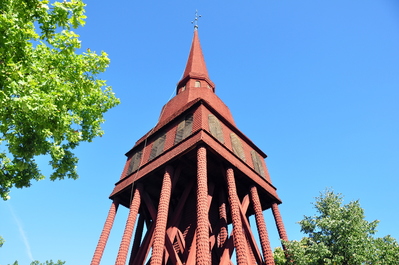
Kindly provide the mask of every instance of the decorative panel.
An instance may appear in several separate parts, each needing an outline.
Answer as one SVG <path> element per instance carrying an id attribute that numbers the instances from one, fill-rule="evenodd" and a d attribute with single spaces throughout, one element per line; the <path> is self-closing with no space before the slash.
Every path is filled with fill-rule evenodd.
<path id="1" fill-rule="evenodd" d="M 215 115 L 211 114 L 209 114 L 208 117 L 209 128 L 212 135 L 216 138 L 222 143 L 224 144 L 224 139 L 222 126 L 220 122 Z"/>
<path id="2" fill-rule="evenodd" d="M 185 120 L 182 121 L 178 124 L 176 133 L 175 138 L 174 144 L 176 144 L 180 142 L 183 138 L 184 129 L 185 125 Z"/>
<path id="3" fill-rule="evenodd" d="M 192 131 L 193 119 L 193 114 L 188 114 L 190 115 L 186 115 L 185 120 L 185 124 L 183 132 L 183 139 L 184 139 L 190 135 L 191 135 Z"/>
<path id="4" fill-rule="evenodd" d="M 131 158 L 130 160 L 129 167 L 127 171 L 126 175 L 130 175 L 131 173 L 135 171 L 139 168 L 142 156 L 142 150 L 138 150 L 140 151 L 135 152 Z"/>
<path id="5" fill-rule="evenodd" d="M 185 116 L 185 117 L 178 125 L 175 138 L 174 144 L 176 144 L 178 143 L 187 137 L 192 133 L 193 115 L 194 114 L 189 114 Z"/>
<path id="6" fill-rule="evenodd" d="M 257 173 L 263 177 L 265 177 L 265 172 L 263 166 L 262 159 L 258 153 L 256 151 L 252 150 L 251 151 L 251 155 L 254 167 L 254 169 Z"/>
<path id="7" fill-rule="evenodd" d="M 164 133 L 154 141 L 152 147 L 151 152 L 149 157 L 149 161 L 150 161 L 159 155 L 163 152 L 166 136 L 166 134 Z"/>
<path id="8" fill-rule="evenodd" d="M 235 133 L 231 133 L 230 135 L 232 146 L 233 152 L 244 161 L 246 161 L 244 150 L 240 139 Z"/>

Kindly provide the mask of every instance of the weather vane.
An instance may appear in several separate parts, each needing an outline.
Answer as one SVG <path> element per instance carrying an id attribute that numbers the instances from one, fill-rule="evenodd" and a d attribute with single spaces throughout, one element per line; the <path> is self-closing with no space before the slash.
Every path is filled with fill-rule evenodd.
<path id="1" fill-rule="evenodd" d="M 194 24 L 194 29 L 197 30 L 198 28 L 198 20 L 201 16 L 202 15 L 198 15 L 198 11 L 196 9 L 195 16 L 194 22 L 193 20 L 191 23 Z"/>

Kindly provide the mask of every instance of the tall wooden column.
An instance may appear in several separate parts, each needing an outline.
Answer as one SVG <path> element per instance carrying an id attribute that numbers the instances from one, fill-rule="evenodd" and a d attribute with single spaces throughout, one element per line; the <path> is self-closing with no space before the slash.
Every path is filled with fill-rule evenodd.
<path id="1" fill-rule="evenodd" d="M 252 186 L 250 190 L 250 193 L 253 206 L 255 214 L 255 218 L 262 249 L 263 257 L 265 261 L 266 265 L 275 265 L 274 261 L 273 254 L 271 249 L 266 225 L 262 211 L 261 203 L 260 202 L 258 192 L 256 186 Z"/>
<path id="2" fill-rule="evenodd" d="M 168 215 L 172 184 L 172 179 L 173 169 L 171 166 L 167 166 L 165 171 L 164 176 L 160 197 L 155 227 L 154 234 L 154 239 L 151 260 L 150 265 L 161 265 L 163 260 L 163 255 L 165 246 L 165 242 L 166 228 Z"/>
<path id="3" fill-rule="evenodd" d="M 91 265 L 99 265 L 106 245 L 109 237 L 110 232 L 112 228 L 116 214 L 119 204 L 114 200 L 112 203 L 106 220 L 98 243 L 94 254 L 91 263 Z"/>
<path id="4" fill-rule="evenodd" d="M 197 149 L 197 220 L 196 243 L 196 264 L 201 265 L 209 265 L 211 261 L 209 245 L 209 229 L 208 206 L 208 198 L 207 169 L 206 148 L 202 146 Z"/>
<path id="5" fill-rule="evenodd" d="M 288 239 L 285 228 L 283 222 L 277 203 L 273 203 L 272 206 L 272 210 L 273 214 L 276 224 L 280 238 L 281 239 L 285 241 L 288 241 Z M 284 248 L 284 245 L 283 246 Z"/>
<path id="6" fill-rule="evenodd" d="M 141 184 L 138 184 L 137 188 L 135 190 L 133 197 L 133 199 L 131 203 L 129 213 L 124 232 L 118 253 L 115 265 L 124 265 L 126 264 L 126 260 L 128 253 L 132 235 L 136 219 L 141 202 Z"/>
<path id="7" fill-rule="evenodd" d="M 231 209 L 231 213 L 233 226 L 234 245 L 236 249 L 236 257 L 238 265 L 246 265 L 249 259 L 247 251 L 246 252 L 247 247 L 247 243 L 244 235 L 242 221 L 241 222 L 240 202 L 238 197 L 237 192 L 234 175 L 234 172 L 232 168 L 228 168 L 226 172 L 227 183 L 228 189 L 228 197 Z"/>

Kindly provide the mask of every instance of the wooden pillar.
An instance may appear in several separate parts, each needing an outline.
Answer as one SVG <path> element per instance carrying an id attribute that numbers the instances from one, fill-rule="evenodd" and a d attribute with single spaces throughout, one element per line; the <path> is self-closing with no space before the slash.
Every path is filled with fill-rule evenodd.
<path id="1" fill-rule="evenodd" d="M 162 185 L 156 221 L 155 225 L 153 246 L 151 260 L 150 265 L 161 265 L 163 260 L 163 256 L 165 245 L 166 228 L 168 215 L 172 184 L 172 179 L 173 169 L 171 166 L 167 166 L 164 175 L 163 183 Z"/>
<path id="2" fill-rule="evenodd" d="M 219 244 L 218 245 L 219 249 L 221 249 L 223 248 L 228 237 L 227 222 L 227 214 L 226 205 L 225 194 L 222 190 L 219 194 L 219 220 L 220 231 L 218 237 Z"/>
<path id="3" fill-rule="evenodd" d="M 211 259 L 209 243 L 209 234 L 208 201 L 207 171 L 207 166 L 206 147 L 199 147 L 197 151 L 197 220 L 196 243 L 196 265 L 208 265 L 211 263 Z"/>
<path id="4" fill-rule="evenodd" d="M 134 259 L 138 253 L 141 242 L 142 237 L 144 228 L 144 218 L 142 214 L 140 214 L 139 217 L 138 223 L 136 227 L 135 237 L 133 241 L 133 244 L 131 252 L 129 261 L 129 265 L 132 264 L 133 264 Z"/>
<path id="5" fill-rule="evenodd" d="M 255 218 L 258 230 L 264 260 L 266 264 L 267 265 L 274 265 L 274 259 L 269 240 L 268 235 L 267 229 L 262 210 L 261 204 L 256 186 L 252 186 L 250 190 L 251 199 L 253 206 L 255 214 Z"/>
<path id="6" fill-rule="evenodd" d="M 99 265 L 109 236 L 111 230 L 113 225 L 119 203 L 118 203 L 114 201 L 112 203 L 106 220 L 98 243 L 94 254 L 91 263 L 91 265 Z"/>
<path id="7" fill-rule="evenodd" d="M 124 265 L 126 264 L 126 260 L 129 250 L 129 248 L 133 231 L 136 219 L 141 202 L 141 184 L 137 184 L 130 207 L 129 213 L 125 228 L 120 247 L 118 253 L 115 265 Z"/>
<path id="8" fill-rule="evenodd" d="M 273 203 L 272 206 L 272 210 L 273 214 L 276 224 L 280 238 L 281 239 L 285 241 L 288 241 L 288 239 L 280 213 L 278 207 L 277 203 Z M 283 247 L 284 249 L 284 244 Z"/>
<path id="9" fill-rule="evenodd" d="M 247 243 L 245 237 L 242 224 L 240 208 L 240 202 L 237 193 L 234 175 L 234 172 L 232 168 L 228 168 L 226 172 L 227 183 L 228 189 L 228 199 L 230 204 L 233 227 L 234 246 L 236 250 L 236 257 L 238 265 L 244 265 L 248 264 L 249 257 L 246 248 Z"/>

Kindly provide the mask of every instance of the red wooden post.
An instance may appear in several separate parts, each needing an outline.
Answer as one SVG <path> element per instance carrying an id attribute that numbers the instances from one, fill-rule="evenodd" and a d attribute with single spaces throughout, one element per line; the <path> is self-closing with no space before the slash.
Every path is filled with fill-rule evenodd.
<path id="1" fill-rule="evenodd" d="M 169 204 L 171 193 L 173 168 L 171 166 L 167 166 L 165 171 L 164 176 L 160 197 L 154 233 L 154 239 L 151 260 L 150 265 L 161 265 L 162 263 L 165 244 L 166 228 L 169 208 Z"/>
<path id="2" fill-rule="evenodd" d="M 265 261 L 266 265 L 275 265 L 274 261 L 273 254 L 271 249 L 266 225 L 262 211 L 261 203 L 260 202 L 258 192 L 256 187 L 252 186 L 250 190 L 251 198 L 251 199 L 255 213 L 255 218 L 258 230 L 260 240 L 262 249 L 263 257 Z"/>
<path id="3" fill-rule="evenodd" d="M 286 232 L 281 215 L 280 214 L 277 203 L 273 203 L 272 206 L 272 210 L 275 220 L 278 231 L 281 240 L 288 241 L 288 238 Z M 283 247 L 284 249 L 284 244 Z"/>
<path id="4" fill-rule="evenodd" d="M 118 253 L 115 265 L 125 265 L 129 249 L 131 239 L 136 219 L 141 202 L 141 193 L 140 195 L 141 186 L 142 185 L 138 184 L 133 196 L 133 199 L 131 203 L 128 217 L 125 228 L 120 247 Z"/>
<path id="5" fill-rule="evenodd" d="M 220 223 L 219 242 L 219 246 L 217 246 L 221 249 L 224 245 L 228 237 L 227 222 L 227 218 L 226 203 L 225 196 L 224 192 L 220 192 L 219 195 L 219 217 Z"/>
<path id="6" fill-rule="evenodd" d="M 233 226 L 234 246 L 236 249 L 236 257 L 238 265 L 243 265 L 248 264 L 248 257 L 246 249 L 246 245 L 247 245 L 243 230 L 242 225 L 240 210 L 240 202 L 238 196 L 236 192 L 236 187 L 234 175 L 234 172 L 232 168 L 228 168 L 226 172 L 227 183 L 228 189 L 228 197 L 231 209 L 232 220 Z"/>
<path id="7" fill-rule="evenodd" d="M 140 213 L 138 223 L 136 227 L 136 231 L 134 241 L 133 239 L 133 244 L 130 256 L 129 263 L 129 264 L 133 264 L 134 259 L 136 256 L 139 250 L 139 248 L 141 241 L 143 233 L 144 225 L 144 218 Z"/>
<path id="8" fill-rule="evenodd" d="M 209 265 L 211 261 L 209 245 L 209 229 L 208 225 L 209 221 L 208 214 L 208 199 L 207 172 L 207 168 L 206 147 L 199 147 L 197 151 L 197 222 L 196 245 L 196 264 L 201 265 Z"/>
<path id="9" fill-rule="evenodd" d="M 119 205 L 117 202 L 113 201 L 109 210 L 107 218 L 98 243 L 94 254 L 91 263 L 91 265 L 99 265 L 109 236 L 110 232 L 112 228 L 116 213 Z"/>

